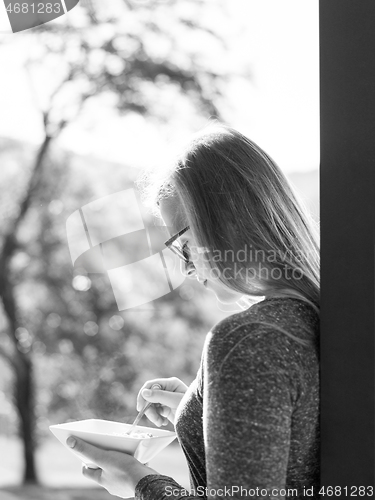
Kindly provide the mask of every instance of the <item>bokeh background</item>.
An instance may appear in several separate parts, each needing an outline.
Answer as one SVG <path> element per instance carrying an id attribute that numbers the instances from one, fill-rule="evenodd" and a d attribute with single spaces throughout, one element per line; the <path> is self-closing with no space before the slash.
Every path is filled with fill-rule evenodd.
<path id="1" fill-rule="evenodd" d="M 82 205 L 131 187 L 144 170 L 162 168 L 190 136 L 215 118 L 240 130 L 267 151 L 280 166 L 315 219 L 319 223 L 319 82 L 318 3 L 312 0 L 139 0 L 83 1 L 63 18 L 17 34 L 0 36 L 0 332 L 0 499 L 33 498 L 107 498 L 80 475 L 80 463 L 51 436 L 48 425 L 86 418 L 100 418 L 129 422 L 135 416 L 135 396 L 147 378 L 177 376 L 189 384 L 195 377 L 206 332 L 218 321 L 231 313 L 194 280 L 187 280 L 171 293 L 143 307 L 119 312 L 107 275 L 89 272 L 71 261 L 65 227 L 67 218 Z M 177 443 L 167 448 L 150 466 L 188 485 L 186 467 Z M 137 255 L 137 244 L 127 247 L 129 255 Z"/>

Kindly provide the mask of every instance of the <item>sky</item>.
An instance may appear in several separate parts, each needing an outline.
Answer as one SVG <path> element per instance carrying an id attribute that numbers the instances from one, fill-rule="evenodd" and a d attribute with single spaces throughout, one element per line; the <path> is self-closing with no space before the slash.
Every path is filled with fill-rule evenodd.
<path id="1" fill-rule="evenodd" d="M 309 171 L 319 167 L 319 49 L 318 26 L 318 0 L 226 0 L 230 15 L 228 31 L 231 35 L 230 50 L 234 62 L 243 62 L 250 68 L 251 76 L 246 82 L 236 81 L 227 91 L 228 106 L 224 111 L 228 123 L 258 143 L 280 166 L 286 173 Z M 81 121 L 68 129 L 59 140 L 62 146 L 82 154 L 88 154 L 144 168 L 152 165 L 157 157 L 163 157 L 171 146 L 171 140 L 177 144 L 186 140 L 186 135 L 196 131 L 192 124 L 183 125 L 171 116 L 171 124 L 177 123 L 171 138 L 152 122 L 134 114 L 126 118 L 116 117 L 114 113 L 95 109 L 91 119 Z M 6 37 L 14 37 L 9 46 L 0 46 L 0 136 L 14 137 L 36 144 L 41 142 L 43 135 L 42 123 L 22 64 L 26 48 L 22 33 L 0 36 L 0 41 Z M 78 15 L 75 8 L 67 16 Z M 146 140 L 148 147 L 143 147 Z"/>

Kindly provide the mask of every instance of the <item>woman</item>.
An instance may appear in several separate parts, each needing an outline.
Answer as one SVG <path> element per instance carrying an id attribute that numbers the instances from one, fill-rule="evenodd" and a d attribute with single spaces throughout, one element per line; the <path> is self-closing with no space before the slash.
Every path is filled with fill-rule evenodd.
<path id="1" fill-rule="evenodd" d="M 241 498 L 245 496 L 272 498 L 295 497 L 318 497 L 319 481 L 319 370 L 318 349 L 319 327 L 319 250 L 314 225 L 297 200 L 283 174 L 271 158 L 254 143 L 233 129 L 216 125 L 205 130 L 194 139 L 162 182 L 151 186 L 157 187 L 156 205 L 172 236 L 166 244 L 183 259 L 186 275 L 197 279 L 223 303 L 243 302 L 243 298 L 258 299 L 252 306 L 219 322 L 207 335 L 197 376 L 189 388 L 177 378 L 151 380 L 146 382 L 138 395 L 137 410 L 147 401 L 160 404 L 151 406 L 147 413 L 148 418 L 158 425 L 173 421 L 190 470 L 191 491 L 187 492 L 171 478 L 160 474 L 125 454 L 100 450 L 77 439 L 75 444 L 84 455 L 96 460 L 101 469 L 84 469 L 83 474 L 98 481 L 112 493 L 122 497 L 135 494 L 135 498 L 145 500 L 171 498 Z M 163 390 L 149 390 L 154 382 L 159 382 Z"/>

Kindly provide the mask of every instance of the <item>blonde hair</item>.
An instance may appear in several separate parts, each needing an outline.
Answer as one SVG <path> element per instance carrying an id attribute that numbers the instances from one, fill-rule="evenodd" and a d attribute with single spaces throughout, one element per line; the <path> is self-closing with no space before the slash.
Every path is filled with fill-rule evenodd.
<path id="1" fill-rule="evenodd" d="M 159 215 L 158 203 L 162 198 L 177 195 L 181 202 L 184 220 L 191 230 L 197 243 L 209 256 L 210 267 L 217 270 L 220 281 L 228 287 L 245 295 L 258 297 L 262 296 L 293 297 L 309 303 L 319 314 L 320 292 L 319 266 L 320 262 L 317 225 L 298 199 L 286 178 L 278 166 L 259 146 L 237 131 L 226 126 L 214 124 L 210 126 L 194 137 L 188 146 L 165 176 L 157 181 L 151 180 L 147 174 L 137 183 L 143 190 L 144 201 L 151 199 L 155 215 Z M 221 256 L 233 255 L 231 263 L 226 259 L 215 259 L 215 253 Z M 241 251 L 247 257 L 241 261 L 238 257 Z M 257 259 L 258 255 L 263 256 L 260 265 Z"/>

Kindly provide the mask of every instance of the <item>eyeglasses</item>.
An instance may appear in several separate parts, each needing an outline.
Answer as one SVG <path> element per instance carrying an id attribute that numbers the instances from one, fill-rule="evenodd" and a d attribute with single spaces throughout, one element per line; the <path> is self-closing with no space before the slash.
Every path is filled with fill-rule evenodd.
<path id="1" fill-rule="evenodd" d="M 169 239 L 164 243 L 167 248 L 168 248 L 173 252 L 186 263 L 188 263 L 189 259 L 186 253 L 183 249 L 183 247 L 177 239 L 178 238 L 183 234 L 190 229 L 190 226 L 187 226 Z"/>

